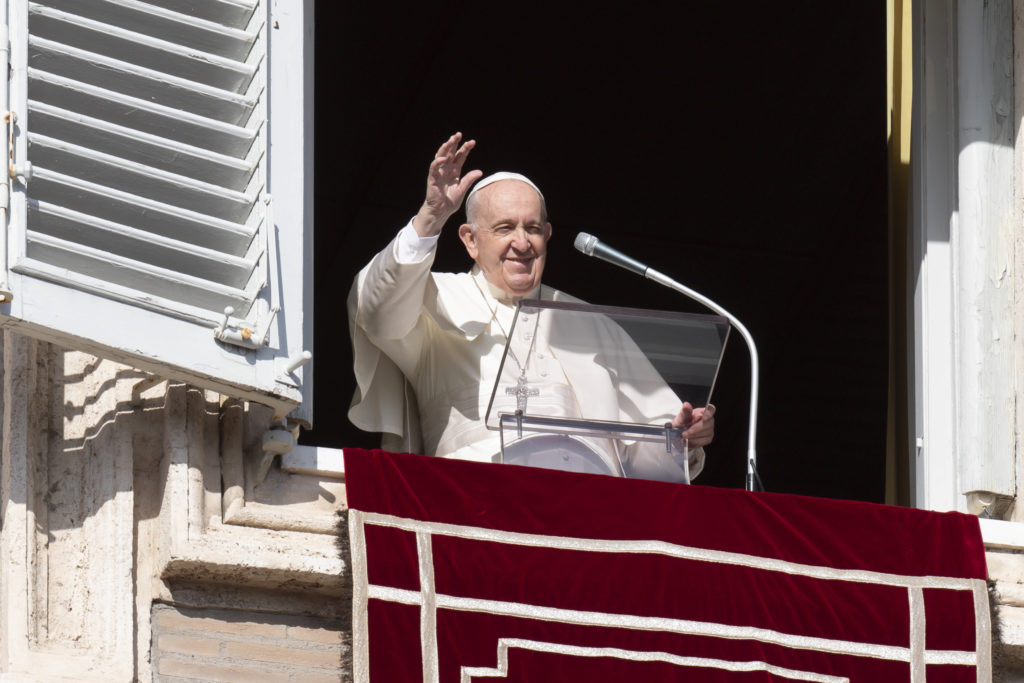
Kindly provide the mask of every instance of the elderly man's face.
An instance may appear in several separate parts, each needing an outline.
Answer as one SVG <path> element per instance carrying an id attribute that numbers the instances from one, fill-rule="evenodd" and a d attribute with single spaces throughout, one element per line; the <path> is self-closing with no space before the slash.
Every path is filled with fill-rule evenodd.
<path id="1" fill-rule="evenodd" d="M 546 246 L 551 234 L 551 224 L 543 220 L 541 201 L 536 191 L 525 183 L 515 180 L 502 180 L 480 190 L 476 198 L 476 231 L 468 223 L 460 227 L 459 234 L 469 254 L 482 270 L 490 283 L 513 296 L 525 295 L 539 285 L 546 258 Z"/>

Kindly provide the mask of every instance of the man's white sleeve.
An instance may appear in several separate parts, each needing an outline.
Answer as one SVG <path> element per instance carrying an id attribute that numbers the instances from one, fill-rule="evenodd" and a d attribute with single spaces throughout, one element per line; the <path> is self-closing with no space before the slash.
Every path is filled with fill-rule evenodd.
<path id="1" fill-rule="evenodd" d="M 428 257 L 435 248 L 439 238 L 439 234 L 434 236 L 420 237 L 410 221 L 399 233 L 396 243 L 395 257 L 398 263 L 405 264 L 419 263 Z"/>
<path id="2" fill-rule="evenodd" d="M 435 251 L 430 238 L 422 241 L 409 224 L 358 273 L 348 298 L 349 322 L 357 387 L 349 412 L 351 422 L 363 430 L 383 433 L 382 447 L 399 452 L 420 452 L 422 445 L 415 397 L 406 380 L 406 373 L 415 371 L 423 332 L 418 324 L 423 306 L 424 295 L 430 280 L 430 269 Z M 404 235 L 411 249 L 412 263 L 400 263 L 399 253 L 410 255 L 410 250 L 399 247 Z"/>

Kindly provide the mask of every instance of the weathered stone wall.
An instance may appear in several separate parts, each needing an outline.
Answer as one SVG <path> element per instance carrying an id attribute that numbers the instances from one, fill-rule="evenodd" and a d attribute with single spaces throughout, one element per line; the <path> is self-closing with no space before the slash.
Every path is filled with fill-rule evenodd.
<path id="1" fill-rule="evenodd" d="M 3 362 L 0 368 L 0 493 L 3 497 L 0 539 L 0 679 L 22 681 L 153 681 L 155 651 L 180 673 L 192 659 L 153 638 L 151 617 L 162 609 L 209 610 L 227 626 L 240 623 L 229 615 L 258 612 L 284 626 L 284 638 L 253 645 L 250 668 L 282 672 L 282 663 L 263 662 L 254 654 L 300 642 L 301 627 L 332 633 L 336 641 L 313 643 L 309 651 L 331 651 L 333 669 L 320 665 L 316 675 L 341 677 L 350 626 L 347 565 L 337 539 L 338 512 L 345 509 L 344 484 L 341 480 L 285 473 L 274 465 L 265 476 L 261 440 L 272 418 L 267 409 L 158 379 L 118 364 L 4 331 L 0 340 Z M 215 637 L 224 660 L 238 663 L 239 635 L 227 630 Z M 215 658 L 195 654 L 195 662 L 213 666 Z"/>

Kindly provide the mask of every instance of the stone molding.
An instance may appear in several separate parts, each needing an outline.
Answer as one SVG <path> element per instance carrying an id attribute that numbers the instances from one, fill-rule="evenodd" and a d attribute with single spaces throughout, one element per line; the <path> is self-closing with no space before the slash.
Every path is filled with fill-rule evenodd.
<path id="1" fill-rule="evenodd" d="M 150 681 L 150 614 L 154 603 L 266 610 L 281 614 L 317 614 L 335 619 L 345 614 L 344 596 L 350 583 L 343 551 L 333 531 L 345 505 L 344 482 L 286 473 L 274 467 L 262 483 L 248 475 L 248 464 L 261 455 L 260 443 L 272 411 L 180 384 L 162 382 L 138 370 L 4 330 L 0 339 L 3 360 L 0 402 L 0 490 L 3 496 L 0 539 L 0 681 Z"/>
<path id="2" fill-rule="evenodd" d="M 274 498 L 288 495 L 276 492 L 261 497 L 259 488 L 288 488 L 290 476 L 274 469 L 263 483 L 255 484 L 255 466 L 262 454 L 260 447 L 262 434 L 269 426 L 272 416 L 270 409 L 229 399 L 220 404 L 219 451 L 214 453 L 195 432 L 200 420 L 181 395 L 185 388 L 179 385 L 167 390 L 167 436 L 175 441 L 164 446 L 170 458 L 164 504 L 164 540 L 160 576 L 166 580 L 217 581 L 267 588 L 315 590 L 328 595 L 344 594 L 345 566 L 340 557 L 335 532 L 338 524 L 337 507 L 306 505 L 276 505 Z"/>

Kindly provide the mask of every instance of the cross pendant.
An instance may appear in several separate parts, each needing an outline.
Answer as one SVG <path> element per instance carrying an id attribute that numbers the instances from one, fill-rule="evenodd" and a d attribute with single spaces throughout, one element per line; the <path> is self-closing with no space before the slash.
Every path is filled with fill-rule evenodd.
<path id="1" fill-rule="evenodd" d="M 529 388 L 524 373 L 518 379 L 515 387 L 506 387 L 506 395 L 512 396 L 516 396 L 516 400 L 517 410 L 524 412 L 526 411 L 528 397 L 533 396 L 538 396 L 540 392 L 539 388 Z"/>

